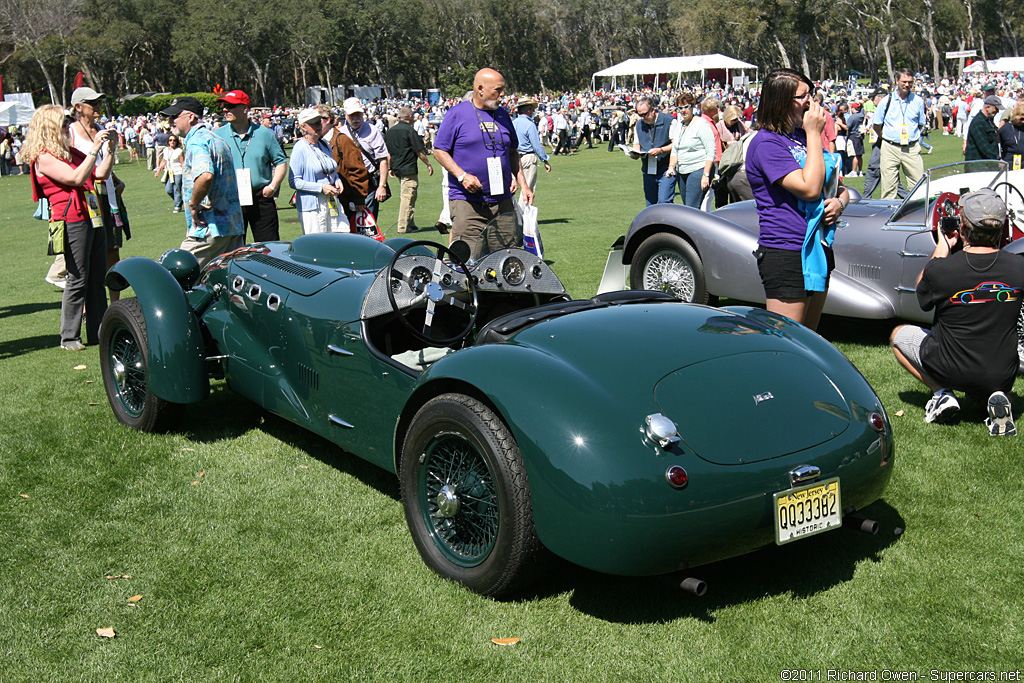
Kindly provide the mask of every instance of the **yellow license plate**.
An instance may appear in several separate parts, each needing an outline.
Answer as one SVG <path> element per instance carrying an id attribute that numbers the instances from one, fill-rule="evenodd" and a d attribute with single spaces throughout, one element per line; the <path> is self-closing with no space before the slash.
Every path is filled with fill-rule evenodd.
<path id="1" fill-rule="evenodd" d="M 834 478 L 774 494 L 775 530 L 776 543 L 780 545 L 842 526 L 842 519 L 839 478 Z"/>

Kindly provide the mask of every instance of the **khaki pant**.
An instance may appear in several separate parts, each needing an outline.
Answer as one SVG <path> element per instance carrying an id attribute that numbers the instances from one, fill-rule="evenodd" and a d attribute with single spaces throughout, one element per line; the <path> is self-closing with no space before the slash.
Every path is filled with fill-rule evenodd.
<path id="1" fill-rule="evenodd" d="M 414 216 L 415 206 L 418 190 L 418 175 L 414 174 L 400 177 L 400 200 L 397 227 L 397 233 L 405 233 L 410 226 L 415 226 Z"/>
<path id="2" fill-rule="evenodd" d="M 905 187 L 910 191 L 923 175 L 924 170 L 920 144 L 916 141 L 904 146 L 893 144 L 883 140 L 880 149 L 880 175 L 881 195 L 882 199 L 897 198 L 900 170 L 903 170 L 906 180 Z"/>
<path id="3" fill-rule="evenodd" d="M 468 243 L 471 249 L 471 258 L 478 259 L 482 256 L 503 248 L 523 246 L 521 227 L 517 222 L 513 200 L 509 198 L 497 204 L 489 204 L 482 202 L 471 202 L 464 200 L 451 200 L 452 228 L 452 240 L 462 239 Z"/>
<path id="4" fill-rule="evenodd" d="M 181 243 L 180 248 L 190 252 L 197 258 L 201 269 L 211 260 L 221 254 L 229 252 L 244 246 L 244 234 L 240 235 L 218 237 L 212 236 L 202 239 L 188 237 Z"/>
<path id="5" fill-rule="evenodd" d="M 526 181 L 527 185 L 532 192 L 535 192 L 536 188 L 538 172 L 539 158 L 537 154 L 533 153 L 521 155 L 520 162 Z"/>

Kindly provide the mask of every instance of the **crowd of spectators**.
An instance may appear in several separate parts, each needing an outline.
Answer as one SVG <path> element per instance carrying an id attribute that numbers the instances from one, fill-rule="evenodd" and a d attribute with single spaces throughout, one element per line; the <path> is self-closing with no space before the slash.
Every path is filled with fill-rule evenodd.
<path id="1" fill-rule="evenodd" d="M 659 166 L 670 165 L 658 176 L 669 174 L 663 190 L 647 197 L 650 202 L 676 201 L 708 207 L 750 197 L 742 164 L 727 163 L 728 177 L 719 177 L 723 151 L 738 143 L 749 144 L 750 134 L 756 128 L 760 94 L 755 87 L 734 87 L 715 82 L 685 81 L 655 90 L 647 87 L 523 95 L 503 94 L 502 106 L 523 118 L 517 102 L 531 102 L 527 110 L 536 130 L 544 160 L 550 155 L 573 155 L 584 149 L 636 148 L 640 112 L 648 113 L 647 101 L 661 114 L 673 117 L 672 135 Z M 1024 74 L 977 74 L 954 80 L 916 76 L 912 91 L 923 100 L 929 126 L 921 138 L 923 153 L 930 153 L 929 135 L 959 135 L 967 158 L 1000 158 L 1020 169 L 1024 152 Z M 872 165 L 865 153 L 875 140 L 871 124 L 877 103 L 892 89 L 888 86 L 826 80 L 814 83 L 815 97 L 826 113 L 824 148 L 840 155 L 845 178 L 871 175 Z M 143 116 L 100 116 L 98 126 L 116 131 L 117 143 L 128 159 L 142 161 L 164 179 L 170 198 L 168 210 L 182 211 L 181 168 L 181 140 L 174 137 L 166 118 L 154 114 Z M 362 112 L 346 110 L 341 104 L 318 106 L 342 123 L 361 116 L 359 138 L 381 138 L 398 125 L 400 115 L 421 139 L 428 156 L 444 115 L 464 98 L 454 97 L 432 103 L 419 99 L 383 98 L 361 102 Z M 285 149 L 302 139 L 306 131 L 295 107 L 272 106 L 248 110 L 251 122 L 270 130 Z M 20 152 L 26 130 L 15 127 L 0 130 L 0 174 L 27 173 Z M 207 111 L 201 120 L 213 131 L 226 123 L 220 110 Z M 367 166 L 371 176 L 388 166 L 382 150 L 370 150 L 377 167 Z M 866 177 L 865 195 L 873 194 L 878 178 Z M 371 187 L 367 200 L 383 196 L 383 178 L 379 187 Z M 442 214 L 436 225 L 443 233 L 451 223 Z M 416 228 L 409 215 L 403 227 Z M 437 185 L 444 185 L 448 174 L 442 173 Z M 424 186 L 420 191 L 438 191 Z"/>

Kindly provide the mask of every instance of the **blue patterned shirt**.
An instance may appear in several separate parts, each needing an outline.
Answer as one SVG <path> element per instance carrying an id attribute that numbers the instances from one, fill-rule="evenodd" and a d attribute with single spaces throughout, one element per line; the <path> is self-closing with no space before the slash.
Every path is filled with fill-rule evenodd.
<path id="1" fill-rule="evenodd" d="M 215 135 L 202 123 L 191 129 L 184 139 L 183 184 L 184 201 L 186 205 L 191 203 L 195 179 L 204 173 L 211 173 L 213 177 L 209 192 L 203 202 L 212 206 L 209 210 L 201 209 L 202 215 L 207 222 L 206 226 L 193 226 L 191 212 L 185 211 L 188 237 L 195 239 L 240 235 L 244 234 L 244 224 L 237 189 L 234 165 L 230 149 L 225 141 Z"/>

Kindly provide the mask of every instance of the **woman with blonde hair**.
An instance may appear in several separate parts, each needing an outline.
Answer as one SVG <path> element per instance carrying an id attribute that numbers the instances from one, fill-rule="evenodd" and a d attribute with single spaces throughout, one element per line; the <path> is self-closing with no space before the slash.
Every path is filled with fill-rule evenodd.
<path id="1" fill-rule="evenodd" d="M 750 130 L 744 123 L 742 117 L 742 113 L 739 107 L 734 105 L 729 105 L 725 110 L 720 121 L 716 123 L 721 139 L 724 148 L 739 140 L 739 139 Z"/>
<path id="2" fill-rule="evenodd" d="M 99 212 L 99 201 L 95 191 L 94 180 L 103 181 L 109 176 L 114 154 L 108 153 L 97 165 L 97 157 L 104 146 L 109 144 L 107 129 L 97 131 L 89 151 L 84 153 L 70 146 L 70 127 L 75 119 L 65 116 L 63 109 L 54 105 L 43 105 L 34 113 L 22 152 L 23 159 L 30 165 L 34 198 L 45 196 L 50 203 L 51 221 L 65 221 L 62 247 L 64 252 L 67 270 L 67 281 L 63 295 L 61 319 L 61 349 L 77 351 L 85 349 L 81 339 L 81 327 L 84 307 L 88 307 L 87 336 L 90 343 L 97 343 L 100 323 L 107 307 L 103 281 L 106 268 L 106 238 Z"/>

